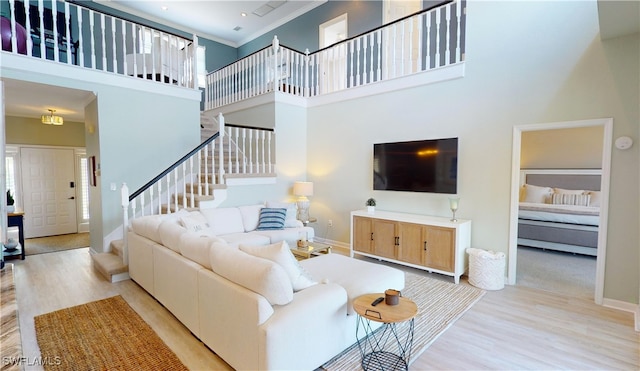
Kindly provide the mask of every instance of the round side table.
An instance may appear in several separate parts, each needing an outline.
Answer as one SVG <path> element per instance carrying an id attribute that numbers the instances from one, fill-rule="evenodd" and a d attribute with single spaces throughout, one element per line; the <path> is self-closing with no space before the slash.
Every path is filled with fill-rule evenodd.
<path id="1" fill-rule="evenodd" d="M 364 370 L 408 370 L 408 364 L 410 360 L 414 329 L 414 318 L 418 312 L 417 305 L 411 300 L 401 296 L 398 305 L 391 306 L 386 304 L 384 300 L 375 306 L 371 305 L 378 297 L 384 297 L 384 293 L 373 293 L 363 295 L 355 299 L 353 303 L 354 309 L 358 315 L 358 321 L 356 331 L 356 335 L 362 358 L 362 366 Z M 382 323 L 380 328 L 373 326 L 372 322 Z M 365 331 L 364 335 L 360 340 L 359 331 Z M 409 326 L 405 334 L 402 330 L 405 326 Z"/>

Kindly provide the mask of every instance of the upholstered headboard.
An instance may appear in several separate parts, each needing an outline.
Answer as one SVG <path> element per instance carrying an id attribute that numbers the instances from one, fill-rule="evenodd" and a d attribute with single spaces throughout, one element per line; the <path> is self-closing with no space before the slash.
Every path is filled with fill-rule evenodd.
<path id="1" fill-rule="evenodd" d="M 557 188 L 584 190 L 599 191 L 601 183 L 601 169 L 522 169 L 520 172 L 520 185 L 529 184 L 539 186 L 545 186 Z"/>

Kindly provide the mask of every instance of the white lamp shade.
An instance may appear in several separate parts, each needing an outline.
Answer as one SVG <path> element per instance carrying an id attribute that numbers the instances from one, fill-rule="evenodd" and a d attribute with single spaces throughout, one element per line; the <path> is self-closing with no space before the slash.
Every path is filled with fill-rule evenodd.
<path id="1" fill-rule="evenodd" d="M 306 182 L 298 181 L 294 183 L 293 191 L 294 195 L 299 196 L 312 196 L 313 194 L 313 183 L 311 182 Z"/>

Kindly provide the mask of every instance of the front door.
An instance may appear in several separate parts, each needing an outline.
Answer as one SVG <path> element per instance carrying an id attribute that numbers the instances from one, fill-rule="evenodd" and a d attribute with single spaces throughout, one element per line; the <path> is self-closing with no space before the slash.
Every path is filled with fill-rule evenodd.
<path id="1" fill-rule="evenodd" d="M 22 148 L 20 152 L 22 176 L 24 211 L 24 224 L 25 238 L 30 238 L 63 234 L 77 233 L 75 188 L 74 151 L 70 149 L 33 148 Z"/>

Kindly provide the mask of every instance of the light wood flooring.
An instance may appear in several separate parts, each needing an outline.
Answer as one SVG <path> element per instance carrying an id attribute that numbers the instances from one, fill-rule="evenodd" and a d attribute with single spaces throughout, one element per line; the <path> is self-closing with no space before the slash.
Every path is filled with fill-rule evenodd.
<path id="1" fill-rule="evenodd" d="M 411 370 L 446 369 L 580 369 L 607 369 L 636 370 L 640 368 L 639 334 L 633 331 L 633 314 L 598 306 L 586 299 L 570 298 L 531 288 L 506 286 L 504 290 L 490 291 L 421 355 L 413 363 Z M 200 342 L 162 306 L 131 280 L 110 284 L 93 270 L 88 248 L 31 256 L 23 261 L 12 261 L 15 265 L 16 288 L 24 356 L 32 362 L 39 354 L 34 327 L 34 316 L 60 309 L 120 294 L 152 327 L 189 369 L 197 370 L 226 370 L 230 367 Z M 40 366 L 26 365 L 25 370 L 40 370 Z"/>

